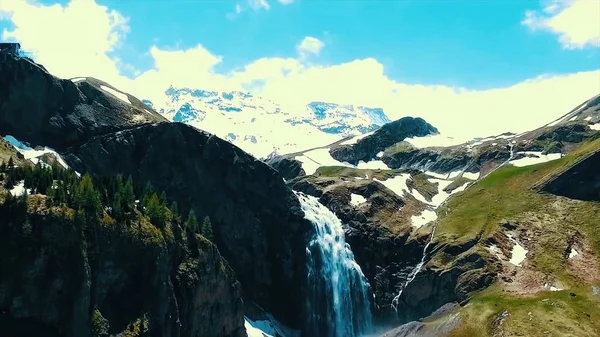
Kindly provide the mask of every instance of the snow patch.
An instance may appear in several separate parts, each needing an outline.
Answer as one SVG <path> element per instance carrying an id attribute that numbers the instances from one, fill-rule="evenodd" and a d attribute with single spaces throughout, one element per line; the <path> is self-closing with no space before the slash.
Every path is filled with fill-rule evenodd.
<path id="1" fill-rule="evenodd" d="M 463 177 L 471 180 L 475 180 L 479 179 L 480 175 L 480 172 L 470 173 L 472 172 L 464 172 L 463 175 Z"/>
<path id="2" fill-rule="evenodd" d="M 593 130 L 595 130 L 600 131 L 600 123 L 596 123 L 588 126 Z"/>
<path id="3" fill-rule="evenodd" d="M 272 327 L 270 321 L 253 321 L 245 317 L 245 327 L 248 337 L 274 337 L 276 333 Z"/>
<path id="4" fill-rule="evenodd" d="M 411 225 L 416 229 L 420 228 L 425 225 L 431 222 L 436 220 L 437 218 L 436 212 L 432 210 L 424 210 L 424 211 L 417 215 L 411 217 Z"/>
<path id="5" fill-rule="evenodd" d="M 403 140 L 418 148 L 435 147 L 447 147 L 457 145 L 464 143 L 463 141 L 454 138 L 443 136 L 440 134 L 432 135 L 423 137 L 419 137 L 407 138 Z"/>
<path id="6" fill-rule="evenodd" d="M 528 252 L 528 251 L 515 240 L 514 241 L 514 245 L 511 251 L 511 257 L 509 262 L 514 265 L 517 266 L 521 266 L 525 259 Z"/>
<path id="7" fill-rule="evenodd" d="M 102 85 L 101 84 L 100 88 L 105 91 L 111 94 L 127 104 L 131 104 L 131 102 L 129 100 L 127 95 L 113 89 L 109 87 Z"/>
<path id="8" fill-rule="evenodd" d="M 354 137 L 339 144 L 342 145 L 351 145 L 355 144 L 360 140 L 374 133 L 374 131 L 357 136 L 354 136 Z"/>
<path id="9" fill-rule="evenodd" d="M 378 158 L 379 158 L 383 157 L 384 153 L 385 152 L 381 151 L 377 153 L 376 156 Z"/>
<path id="10" fill-rule="evenodd" d="M 593 116 L 589 116 L 584 119 L 586 121 L 591 121 L 593 118 Z"/>
<path id="11" fill-rule="evenodd" d="M 302 167 L 307 175 L 311 175 L 315 173 L 318 168 L 322 166 L 339 166 L 354 167 L 347 163 L 343 163 L 336 160 L 329 154 L 329 148 L 324 149 L 319 149 L 313 150 L 306 152 L 302 155 L 295 158 L 302 163 Z"/>
<path id="12" fill-rule="evenodd" d="M 350 200 L 351 205 L 356 207 L 357 206 L 363 204 L 367 202 L 367 199 L 360 195 L 352 193 L 351 196 L 351 202 Z"/>
<path id="13" fill-rule="evenodd" d="M 544 155 L 540 152 L 527 151 L 525 152 L 519 152 L 516 154 L 523 154 L 527 156 L 520 159 L 509 161 L 509 164 L 512 164 L 513 166 L 522 167 L 552 161 L 561 158 L 561 153 L 553 153 Z"/>
<path id="14" fill-rule="evenodd" d="M 552 292 L 561 291 L 565 289 L 561 288 L 555 286 L 548 283 L 547 283 L 545 284 L 544 285 L 544 289 L 548 291 L 548 290 Z"/>
<path id="15" fill-rule="evenodd" d="M 318 149 L 309 151 L 295 158 L 302 163 L 302 167 L 307 175 L 311 175 L 315 173 L 318 168 L 324 166 L 341 166 L 360 169 L 383 170 L 388 170 L 389 168 L 383 161 L 379 160 L 371 161 L 367 162 L 361 161 L 356 166 L 346 162 L 339 162 L 330 155 L 328 147 L 324 149 Z"/>
<path id="16" fill-rule="evenodd" d="M 579 255 L 579 253 L 573 248 L 571 248 L 571 250 L 569 254 L 569 259 L 573 258 Z"/>
<path id="17" fill-rule="evenodd" d="M 494 254 L 497 258 L 502 259 L 504 259 L 504 254 L 503 254 L 501 249 L 495 245 L 491 245 L 490 247 L 486 247 L 490 253 Z"/>
<path id="18" fill-rule="evenodd" d="M 574 118 L 569 119 L 569 121 L 573 121 L 577 119 L 579 117 L 577 116 L 572 117 Z"/>
<path id="19" fill-rule="evenodd" d="M 426 171 L 425 174 L 439 179 L 447 179 L 448 175 L 448 173 L 444 173 L 442 174 L 431 171 Z"/>
<path id="20" fill-rule="evenodd" d="M 459 171 L 455 171 L 448 173 L 447 179 L 454 179 L 458 177 L 463 171 L 461 170 L 457 170 Z"/>
<path id="21" fill-rule="evenodd" d="M 358 166 L 357 164 L 356 168 L 361 169 L 385 170 L 387 170 L 390 168 L 382 161 L 380 160 L 374 160 L 376 161 L 363 162 L 365 161 L 359 161 Z"/>
<path id="22" fill-rule="evenodd" d="M 59 154 L 53 149 L 48 147 L 43 147 L 43 149 L 39 150 L 34 149 L 26 145 L 22 142 L 18 140 L 12 136 L 8 135 L 3 138 L 19 151 L 24 156 L 26 160 L 30 160 L 35 164 L 37 164 L 39 160 L 39 157 L 45 154 L 53 154 L 57 159 L 58 163 L 66 169 L 69 169 L 69 167 Z"/>
<path id="23" fill-rule="evenodd" d="M 409 190 L 407 183 L 408 179 L 410 179 L 410 174 L 401 174 L 392 178 L 381 181 L 376 178 L 372 179 L 382 184 L 393 192 L 397 195 L 401 197 L 404 195 L 405 191 Z"/>
<path id="24" fill-rule="evenodd" d="M 76 78 L 72 78 L 71 81 L 75 83 L 85 80 L 87 79 L 84 77 L 78 77 Z"/>
<path id="25" fill-rule="evenodd" d="M 10 191 L 11 194 L 16 197 L 23 195 L 25 192 L 26 190 L 28 194 L 32 193 L 30 189 L 25 189 L 24 185 L 24 181 L 21 181 L 15 185 Z"/>
<path id="26" fill-rule="evenodd" d="M 438 207 L 451 195 L 455 193 L 460 192 L 459 188 L 455 189 L 450 193 L 443 190 L 453 182 L 449 180 L 429 179 L 430 182 L 435 184 L 436 182 L 438 185 L 438 193 L 432 199 L 431 205 Z M 460 187 L 464 186 L 463 191 L 466 187 L 467 183 L 466 183 Z"/>

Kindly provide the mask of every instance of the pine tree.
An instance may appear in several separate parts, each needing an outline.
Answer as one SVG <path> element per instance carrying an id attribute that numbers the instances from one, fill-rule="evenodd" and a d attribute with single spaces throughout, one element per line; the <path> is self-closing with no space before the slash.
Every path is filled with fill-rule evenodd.
<path id="1" fill-rule="evenodd" d="M 53 205 L 55 202 L 56 191 L 51 184 L 50 186 L 48 186 L 45 192 L 46 196 L 47 196 L 46 201 L 46 205 L 49 207 L 53 206 Z"/>
<path id="2" fill-rule="evenodd" d="M 77 190 L 76 202 L 79 209 L 83 209 L 86 215 L 91 218 L 95 219 L 99 219 L 102 212 L 102 207 L 99 194 L 97 190 L 95 190 L 92 180 L 89 174 L 86 174 L 79 183 Z"/>
<path id="3" fill-rule="evenodd" d="M 6 172 L 7 170 L 7 165 L 3 160 L 1 164 L 0 162 L 0 172 Z"/>
<path id="4" fill-rule="evenodd" d="M 195 214 L 193 210 L 190 210 L 188 217 L 185 223 L 185 227 L 189 230 L 194 233 L 198 233 L 199 232 L 198 223 Z"/>
<path id="5" fill-rule="evenodd" d="M 151 197 L 150 197 L 146 206 L 146 213 L 150 219 L 151 222 L 156 226 L 162 228 L 166 221 L 166 208 L 156 193 L 153 193 Z"/>
<path id="6" fill-rule="evenodd" d="M 122 190 L 121 197 L 122 204 L 122 208 L 124 212 L 129 212 L 133 210 L 133 206 L 135 202 L 135 197 L 132 179 L 130 175 Z"/>
<path id="7" fill-rule="evenodd" d="M 171 213 L 173 214 L 173 218 L 177 220 L 181 219 L 180 218 L 177 202 L 173 201 L 170 207 Z"/>
<path id="8" fill-rule="evenodd" d="M 11 156 L 8 161 L 7 168 L 8 166 L 8 169 L 12 170 L 14 167 L 14 162 L 12 156 Z"/>
<path id="9" fill-rule="evenodd" d="M 214 241 L 214 235 L 212 225 L 209 217 L 207 215 L 204 219 L 202 226 L 202 235 L 206 238 L 212 241 L 213 239 Z"/>

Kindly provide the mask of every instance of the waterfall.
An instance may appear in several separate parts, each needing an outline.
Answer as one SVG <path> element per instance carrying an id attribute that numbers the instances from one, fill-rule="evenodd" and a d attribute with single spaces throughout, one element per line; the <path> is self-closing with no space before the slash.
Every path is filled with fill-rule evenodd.
<path id="1" fill-rule="evenodd" d="M 315 233 L 309 242 L 307 249 L 308 279 L 307 319 L 306 329 L 309 336 L 330 337 L 355 337 L 368 332 L 372 324 L 371 305 L 369 297 L 371 293 L 370 286 L 361 270 L 360 266 L 355 262 L 354 257 L 349 245 L 345 241 L 345 237 L 341 222 L 335 215 L 319 202 L 317 198 L 296 192 L 306 219 L 312 222 L 315 228 Z"/>
<path id="2" fill-rule="evenodd" d="M 401 288 L 399 292 L 393 299 L 391 305 L 394 310 L 398 313 L 398 306 L 399 300 L 404 290 L 416 277 L 421 270 L 425 263 L 427 255 L 427 251 L 429 247 L 433 241 L 434 235 L 438 225 L 439 221 L 436 221 L 433 228 L 429 239 L 424 247 L 422 257 L 420 261 L 411 272 L 408 276 L 406 282 Z M 514 141 L 508 143 L 510 154 L 508 159 L 479 179 L 480 181 L 498 169 L 511 161 L 514 156 Z M 436 209 L 442 208 L 448 199 L 445 199 Z"/>

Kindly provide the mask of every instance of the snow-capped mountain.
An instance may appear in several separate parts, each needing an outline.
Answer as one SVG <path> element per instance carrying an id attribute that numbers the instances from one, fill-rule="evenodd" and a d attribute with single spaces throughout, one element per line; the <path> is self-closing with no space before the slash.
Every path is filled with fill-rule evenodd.
<path id="1" fill-rule="evenodd" d="M 259 158 L 264 157 L 274 152 L 286 153 L 331 143 L 349 136 L 361 134 L 372 131 L 390 121 L 382 109 L 320 102 L 313 102 L 305 106 L 284 106 L 264 98 L 237 91 L 221 92 L 196 89 L 170 87 L 162 100 L 142 100 L 145 104 L 157 111 L 170 120 L 189 124 L 217 135 Z"/>

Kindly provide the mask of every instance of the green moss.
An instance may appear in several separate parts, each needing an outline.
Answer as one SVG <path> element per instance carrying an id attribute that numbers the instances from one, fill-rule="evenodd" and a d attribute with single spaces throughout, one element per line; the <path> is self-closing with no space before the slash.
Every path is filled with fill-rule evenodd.
<path id="1" fill-rule="evenodd" d="M 576 152 L 557 160 L 524 167 L 504 166 L 473 185 L 463 193 L 449 200 L 439 212 L 440 216 L 440 223 L 437 238 L 441 240 L 449 239 L 463 242 L 473 238 L 481 233 L 488 234 L 495 230 L 499 221 L 505 217 L 514 218 L 527 211 L 549 209 L 546 211 L 553 212 L 547 205 L 554 197 L 537 193 L 530 188 L 536 183 L 553 175 L 553 173 L 571 165 L 575 161 L 596 148 L 600 148 L 600 141 L 595 141 L 584 145 Z M 590 221 L 596 219 L 578 218 L 579 222 Z"/>
<path id="2" fill-rule="evenodd" d="M 425 174 L 420 173 L 412 176 L 412 181 L 416 190 L 428 200 L 429 200 L 438 193 L 438 188 L 437 183 L 433 183 L 428 180 Z"/>
<path id="3" fill-rule="evenodd" d="M 358 177 L 363 178 L 367 177 L 370 179 L 376 178 L 382 180 L 394 177 L 400 173 L 404 172 L 404 170 L 384 170 L 362 169 L 358 169 L 349 167 L 341 166 L 326 166 L 322 167 L 319 167 L 315 173 L 315 176 L 320 177 L 340 177 L 351 178 Z"/>
<path id="4" fill-rule="evenodd" d="M 410 144 L 410 143 L 402 141 L 402 142 L 397 143 L 389 147 L 384 150 L 384 155 L 390 156 L 397 153 L 402 152 L 407 152 L 415 148 Z"/>
<path id="5" fill-rule="evenodd" d="M 474 297 L 467 307 L 462 308 L 462 314 L 466 317 L 464 327 L 457 329 L 459 333 L 463 329 L 468 330 L 478 326 L 487 328 L 484 335 L 479 331 L 473 336 L 488 336 L 494 332 L 492 323 L 495 317 L 503 311 L 507 311 L 508 315 L 502 327 L 506 335 L 537 336 L 598 336 L 600 332 L 600 298 L 596 296 L 591 296 L 589 288 L 570 289 L 569 291 L 547 292 L 541 292 L 534 296 L 526 297 L 515 296 L 505 292 L 497 287 L 491 287 Z"/>
<path id="6" fill-rule="evenodd" d="M 576 201 L 538 193 L 532 187 L 558 174 L 586 155 L 600 148 L 600 141 L 596 140 L 581 145 L 575 152 L 558 160 L 525 167 L 506 166 L 497 170 L 456 197 L 451 199 L 440 212 L 440 220 L 435 241 L 461 243 L 481 235 L 482 240 L 498 231 L 499 223 L 501 219 L 514 219 L 523 229 L 535 232 L 535 237 L 526 244 L 529 251 L 525 268 L 551 276 L 569 290 L 554 292 L 540 292 L 525 296 L 507 292 L 497 284 L 473 296 L 468 306 L 461 309 L 463 324 L 451 336 L 488 336 L 495 332 L 492 322 L 505 309 L 509 314 L 502 326 L 506 335 L 538 336 L 600 336 L 600 297 L 591 295 L 591 285 L 565 268 L 565 252 L 570 238 L 576 233 L 580 233 L 596 254 L 595 259 L 599 261 L 600 243 L 597 226 L 600 221 L 600 204 L 593 202 Z M 430 266 L 445 268 L 466 253 L 475 251 L 482 255 L 489 254 L 480 244 L 457 257 L 437 253 L 430 262 Z M 485 327 L 483 332 L 477 327 Z"/>
<path id="7" fill-rule="evenodd" d="M 443 190 L 449 193 L 453 191 L 457 188 L 462 186 L 467 183 L 472 182 L 472 180 L 464 177 L 461 177 L 456 179 Z"/>
<path id="8" fill-rule="evenodd" d="M 92 315 L 92 328 L 91 335 L 94 337 L 101 337 L 108 336 L 109 332 L 109 328 L 110 326 L 108 320 L 103 317 L 101 313 L 98 309 L 95 309 Z"/>

